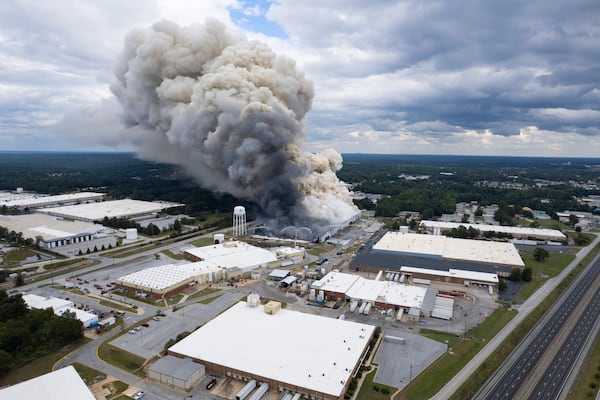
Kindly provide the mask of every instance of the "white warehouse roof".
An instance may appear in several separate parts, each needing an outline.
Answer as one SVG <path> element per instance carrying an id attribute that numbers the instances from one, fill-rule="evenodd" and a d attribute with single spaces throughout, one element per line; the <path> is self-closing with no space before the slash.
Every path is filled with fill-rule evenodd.
<path id="1" fill-rule="evenodd" d="M 277 261 L 276 255 L 271 251 L 242 242 L 238 241 L 233 241 L 201 247 L 185 249 L 185 252 L 201 260 L 208 261 L 225 269 L 236 268 L 236 267 L 246 271 L 265 265 L 271 262 Z"/>
<path id="2" fill-rule="evenodd" d="M 73 306 L 73 302 L 66 300 L 54 297 L 50 297 L 48 298 L 41 296 L 33 294 L 23 294 L 22 297 L 24 301 L 29 308 L 39 309 L 43 309 L 52 308 L 55 313 L 59 315 L 66 309 Z"/>
<path id="3" fill-rule="evenodd" d="M 425 220 L 421 221 L 421 225 L 427 228 L 433 228 L 450 229 L 457 228 L 462 225 L 466 228 L 472 227 L 482 232 L 495 232 L 515 235 L 522 237 L 528 237 L 547 238 L 553 240 L 561 241 L 566 240 L 566 236 L 561 232 L 557 230 L 551 229 L 520 227 L 505 226 L 485 224 L 476 224 L 436 221 Z"/>
<path id="4" fill-rule="evenodd" d="M 0 390 L 0 400 L 29 400 L 33 399 L 54 400 L 95 400 L 95 398 L 78 374 L 72 365 L 63 368 L 23 382 L 5 388 Z"/>
<path id="5" fill-rule="evenodd" d="M 109 218 L 116 217 L 130 217 L 156 213 L 164 209 L 182 205 L 178 203 L 158 202 L 151 202 L 128 199 L 117 200 L 60 207 L 45 208 L 38 211 L 52 215 L 88 221 L 102 220 L 105 216 Z"/>
<path id="6" fill-rule="evenodd" d="M 310 287 L 316 290 L 322 290 L 332 292 L 343 293 L 351 299 L 372 302 L 380 302 L 388 304 L 392 304 L 404 307 L 414 307 L 421 308 L 426 292 L 426 288 L 399 283 L 391 281 L 379 281 L 366 279 L 357 275 L 333 271 L 327 274 L 320 280 L 313 283 Z"/>
<path id="7" fill-rule="evenodd" d="M 411 254 L 420 254 L 425 256 L 455 260 L 460 260 L 492 264 L 518 266 L 524 267 L 524 263 L 513 243 L 476 240 L 460 239 L 437 235 L 432 235 L 396 232 L 387 232 L 373 247 L 374 251 L 406 253 Z"/>
<path id="8" fill-rule="evenodd" d="M 78 193 L 55 195 L 51 196 L 27 193 L 28 194 L 18 194 L 11 197 L 10 198 L 0 199 L 0 207 L 6 205 L 8 208 L 13 207 L 25 208 L 26 207 L 38 207 L 52 204 L 71 203 L 79 201 L 94 200 L 92 201 L 101 200 L 105 195 L 105 193 L 87 192 L 78 192 Z"/>
<path id="9" fill-rule="evenodd" d="M 497 284 L 499 282 L 497 274 L 455 269 L 450 269 L 447 271 L 428 269 L 424 268 L 404 266 L 400 268 L 400 272 L 411 273 L 420 273 L 424 274 L 448 277 L 467 280 Z"/>
<path id="10" fill-rule="evenodd" d="M 370 325 L 308 314 L 283 309 L 274 315 L 266 314 L 261 307 L 250 307 L 244 302 L 240 302 L 229 309 L 170 348 L 169 352 L 215 364 L 282 382 L 287 384 L 336 396 L 340 396 L 343 389 L 374 331 L 374 327 Z M 294 344 L 293 357 L 284 356 L 279 345 L 274 345 L 274 338 L 285 338 L 287 342 Z"/>
<path id="11" fill-rule="evenodd" d="M 125 284 L 129 286 L 140 286 L 140 289 L 148 289 L 163 290 L 183 282 L 194 277 L 195 274 L 176 265 L 170 264 L 148 268 L 126 275 L 117 279 L 116 284 Z"/>
<path id="12" fill-rule="evenodd" d="M 26 214 L 24 215 L 0 215 L 0 225 L 17 232 L 22 232 L 24 237 L 34 239 L 39 235 L 45 241 L 67 238 L 87 234 L 93 235 L 100 231 L 107 229 L 101 225 L 93 224 L 88 222 L 63 220 L 53 216 L 42 214 Z"/>

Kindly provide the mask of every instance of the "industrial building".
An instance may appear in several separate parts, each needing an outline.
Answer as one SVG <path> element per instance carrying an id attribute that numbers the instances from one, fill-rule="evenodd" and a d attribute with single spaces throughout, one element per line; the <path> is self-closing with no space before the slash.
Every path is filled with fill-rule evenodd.
<path id="1" fill-rule="evenodd" d="M 40 209 L 39 212 L 55 216 L 90 222 L 102 220 L 104 217 L 113 218 L 132 218 L 146 216 L 162 212 L 163 210 L 175 207 L 183 206 L 184 204 L 168 202 L 151 202 L 127 199 L 116 200 L 60 207 L 46 208 Z"/>
<path id="2" fill-rule="evenodd" d="M 480 285 L 490 286 L 497 289 L 499 281 L 497 274 L 453 269 L 445 271 L 430 269 L 403 266 L 400 269 L 400 273 L 406 277 L 410 277 L 423 279 L 427 279 L 452 283 L 468 286 L 473 285 Z"/>
<path id="3" fill-rule="evenodd" d="M 47 195 L 34 193 L 20 192 L 15 193 L 7 192 L 0 192 L 0 207 L 6 206 L 8 209 L 29 210 L 45 207 L 51 207 L 101 201 L 104 197 L 106 193 L 86 192 L 82 192 L 58 195 Z"/>
<path id="4" fill-rule="evenodd" d="M 224 269 L 228 270 L 236 268 L 243 272 L 247 272 L 257 268 L 264 268 L 277 262 L 277 256 L 271 251 L 242 242 L 238 241 L 232 241 L 223 243 L 200 247 L 189 248 L 184 251 L 184 256 L 195 261 L 208 261 L 215 265 L 217 265 Z"/>
<path id="5" fill-rule="evenodd" d="M 513 268 L 524 269 L 524 263 L 514 245 L 510 243 L 452 238 L 443 236 L 397 232 L 388 232 L 377 242 L 371 246 L 362 248 L 351 262 L 350 267 L 357 270 L 378 271 L 382 269 L 399 271 L 400 267 L 406 266 L 447 271 L 451 269 L 490 273 L 505 277 L 509 276 Z"/>
<path id="6" fill-rule="evenodd" d="M 29 400 L 33 399 L 54 400 L 95 400 L 95 398 L 72 365 L 65 367 L 17 384 L 0 389 L 0 400 Z"/>
<path id="7" fill-rule="evenodd" d="M 190 359 L 183 359 L 168 355 L 161 358 L 151 365 L 147 372 L 149 378 L 169 387 L 187 391 L 193 388 L 205 375 L 205 367 L 201 364 L 196 363 Z"/>
<path id="8" fill-rule="evenodd" d="M 84 251 L 88 248 L 92 251 L 94 244 L 86 248 L 86 242 L 89 242 L 96 238 L 107 236 L 112 230 L 101 225 L 93 224 L 88 222 L 76 221 L 71 221 L 49 215 L 37 214 L 13 215 L 0 215 L 0 225 L 16 232 L 21 232 L 24 238 L 33 240 L 34 242 L 39 240 L 38 245 L 43 248 L 50 249 L 55 249 L 70 245 L 77 245 L 78 248 L 83 248 Z M 116 239 L 112 239 L 112 246 L 116 245 Z"/>
<path id="9" fill-rule="evenodd" d="M 568 238 L 562 232 L 552 229 L 504 226 L 484 224 L 476 224 L 436 221 L 423 220 L 420 225 L 422 228 L 435 235 L 443 234 L 464 225 L 466 229 L 472 228 L 480 231 L 482 234 L 486 232 L 494 232 L 509 235 L 516 239 L 548 241 L 555 241 L 562 242 Z"/>
<path id="10" fill-rule="evenodd" d="M 370 325 L 287 310 L 269 309 L 270 315 L 261 306 L 240 302 L 168 349 L 168 354 L 178 357 L 191 359 L 205 366 L 206 372 L 241 380 L 261 382 L 274 390 L 295 392 L 312 399 L 342 399 L 376 329 Z M 293 345 L 293 353 L 285 354 L 280 346 L 275 344 L 282 338 Z"/>
<path id="11" fill-rule="evenodd" d="M 419 315 L 428 317 L 432 315 L 438 293 L 435 289 L 421 286 L 411 285 L 391 280 L 366 279 L 360 276 L 336 271 L 332 271 L 311 285 L 311 289 L 318 298 L 351 302 L 351 312 L 359 304 L 370 305 L 381 309 L 402 311 L 417 310 Z M 360 311 L 365 314 L 369 312 L 364 310 Z M 453 316 L 450 313 L 449 319 Z"/>
<path id="12" fill-rule="evenodd" d="M 97 315 L 80 310 L 75 307 L 72 301 L 62 299 L 54 297 L 45 297 L 32 294 L 25 294 L 21 296 L 29 309 L 52 309 L 56 315 L 61 316 L 66 312 L 75 313 L 75 317 L 82 322 L 84 328 L 94 327 L 98 322 L 98 317 Z"/>

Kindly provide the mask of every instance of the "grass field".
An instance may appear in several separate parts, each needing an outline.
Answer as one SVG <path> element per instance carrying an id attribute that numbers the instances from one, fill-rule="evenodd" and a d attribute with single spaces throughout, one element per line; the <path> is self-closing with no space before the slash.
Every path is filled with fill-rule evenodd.
<path id="1" fill-rule="evenodd" d="M 193 299 L 207 295 L 213 293 L 220 291 L 220 289 L 214 288 L 206 288 L 204 289 L 199 291 L 193 294 L 188 297 L 188 300 Z"/>
<path id="2" fill-rule="evenodd" d="M 549 257 L 543 261 L 537 261 L 534 259 L 532 251 L 519 251 L 524 260 L 526 267 L 532 267 L 533 280 L 529 282 L 526 282 L 519 291 L 517 295 L 518 299 L 527 299 L 540 287 L 545 283 L 547 279 L 557 276 L 575 258 L 575 255 L 571 253 L 550 253 Z"/>
<path id="3" fill-rule="evenodd" d="M 419 400 L 429 398 L 439 391 L 468 361 L 516 315 L 516 311 L 499 308 L 474 330 L 471 336 L 464 339 L 455 335 L 422 329 L 420 334 L 448 345 L 448 351 L 438 359 L 408 385 L 396 398 L 404 400 Z"/>
<path id="4" fill-rule="evenodd" d="M 578 380 L 574 386 L 574 390 L 567 397 L 568 400 L 595 399 L 596 394 L 600 385 L 600 337 L 596 337 L 595 344 L 591 351 L 587 356 L 586 362 L 582 367 L 582 372 Z"/>
<path id="5" fill-rule="evenodd" d="M 70 265 L 75 264 L 86 261 L 88 259 L 84 258 L 73 258 L 75 259 L 66 260 L 53 263 L 47 264 L 43 267 L 46 270 L 53 270 L 64 267 Z"/>
<path id="6" fill-rule="evenodd" d="M 322 254 L 332 250 L 333 247 L 329 245 L 324 244 L 322 245 L 316 246 L 307 250 L 308 253 L 314 256 L 319 256 Z"/>
<path id="7" fill-rule="evenodd" d="M 358 400 L 385 400 L 390 399 L 392 394 L 397 390 L 396 388 L 378 383 L 374 383 L 373 380 L 376 374 L 377 368 L 373 365 L 373 370 L 366 375 L 362 384 L 359 392 L 356 398 Z"/>
<path id="8" fill-rule="evenodd" d="M 111 400 L 115 398 L 120 395 L 123 392 L 129 388 L 129 386 L 127 383 L 120 381 L 113 381 L 102 385 L 103 390 L 104 389 L 108 389 L 111 393 L 111 395 L 107 397 L 107 400 Z"/>
<path id="9" fill-rule="evenodd" d="M 169 250 L 163 250 L 162 253 L 170 258 L 174 259 L 175 260 L 182 260 L 186 258 L 181 254 L 175 253 Z"/>
<path id="10" fill-rule="evenodd" d="M 208 245 L 214 244 L 214 239 L 210 237 L 204 237 L 206 238 L 201 238 L 190 242 L 188 242 L 194 246 L 199 247 L 209 246 Z"/>
<path id="11" fill-rule="evenodd" d="M 100 371 L 82 364 L 76 362 L 72 364 L 75 369 L 86 385 L 90 385 L 98 381 L 105 379 L 107 375 Z"/>
<path id="12" fill-rule="evenodd" d="M 9 251 L 4 254 L 3 260 L 3 264 L 11 265 L 19 263 L 29 257 L 37 255 L 37 253 L 29 249 L 25 248 L 18 248 Z"/>
<path id="13" fill-rule="evenodd" d="M 204 304 L 208 304 L 220 297 L 223 295 L 221 294 L 220 294 L 213 297 L 207 298 L 199 301 L 199 303 Z"/>
<path id="14" fill-rule="evenodd" d="M 38 358 L 23 366 L 12 370 L 6 375 L 2 376 L 0 379 L 0 387 L 11 385 L 39 376 L 52 371 L 54 364 L 63 357 L 86 343 L 90 341 L 90 339 L 84 338 L 83 339 L 73 344 L 66 346 L 55 352 Z"/>
<path id="15" fill-rule="evenodd" d="M 143 366 L 146 360 L 144 358 L 116 347 L 104 341 L 98 348 L 98 356 L 103 360 L 122 369 L 141 377 L 145 377 L 145 374 L 143 370 Z"/>

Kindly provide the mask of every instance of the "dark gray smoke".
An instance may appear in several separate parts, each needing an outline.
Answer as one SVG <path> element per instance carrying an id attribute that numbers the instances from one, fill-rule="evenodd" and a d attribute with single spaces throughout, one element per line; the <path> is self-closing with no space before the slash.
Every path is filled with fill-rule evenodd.
<path id="1" fill-rule="evenodd" d="M 205 24 L 182 27 L 167 21 L 156 22 L 151 28 L 135 30 L 126 36 L 124 49 L 117 62 L 111 90 L 121 106 L 122 119 L 140 155 L 153 160 L 181 164 L 203 186 L 257 202 L 267 216 L 279 226 L 294 225 L 315 228 L 341 223 L 356 213 L 347 189 L 337 178 L 335 172 L 341 167 L 342 157 L 332 149 L 312 155 L 302 149 L 305 132 L 303 120 L 310 108 L 314 93 L 312 84 L 288 57 L 275 55 L 265 44 L 252 41 L 230 31 L 218 21 L 208 20 Z"/>

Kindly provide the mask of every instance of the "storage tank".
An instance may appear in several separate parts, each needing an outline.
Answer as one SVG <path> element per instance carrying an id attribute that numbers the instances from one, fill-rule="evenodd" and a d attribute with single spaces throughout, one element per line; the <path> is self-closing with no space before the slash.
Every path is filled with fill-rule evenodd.
<path id="1" fill-rule="evenodd" d="M 260 296 L 258 293 L 252 292 L 254 293 L 250 293 L 247 297 L 247 301 L 249 306 L 255 307 L 259 305 L 260 305 Z"/>
<path id="2" fill-rule="evenodd" d="M 269 388 L 268 384 L 263 382 L 260 385 L 256 391 L 249 399 L 250 400 L 259 400 L 265 395 Z"/>
<path id="3" fill-rule="evenodd" d="M 256 380 L 250 380 L 238 393 L 236 396 L 236 400 L 243 400 L 256 388 L 256 384 L 257 384 Z"/>
<path id="4" fill-rule="evenodd" d="M 323 302 L 324 300 L 324 291 L 322 290 L 320 290 L 318 294 L 317 300 L 320 302 Z"/>
<path id="5" fill-rule="evenodd" d="M 316 295 L 315 289 L 311 289 L 309 293 L 309 301 L 315 301 Z"/>
<path id="6" fill-rule="evenodd" d="M 222 233 L 216 233 L 218 234 L 214 234 L 213 239 L 215 244 L 223 243 L 225 240 L 225 235 Z"/>
<path id="7" fill-rule="evenodd" d="M 126 231 L 126 239 L 129 240 L 137 240 L 138 238 L 138 233 L 136 228 L 127 228 Z"/>

